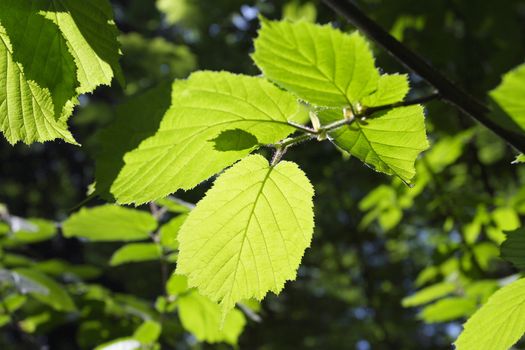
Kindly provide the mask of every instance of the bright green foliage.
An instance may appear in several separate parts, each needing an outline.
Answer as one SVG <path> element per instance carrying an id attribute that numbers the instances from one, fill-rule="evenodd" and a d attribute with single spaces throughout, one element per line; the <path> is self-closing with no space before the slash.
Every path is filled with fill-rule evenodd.
<path id="1" fill-rule="evenodd" d="M 455 343 L 457 350 L 507 350 L 519 340 L 525 331 L 525 279 L 520 279 L 500 289 L 489 298 L 488 302 L 484 305 L 465 323 L 463 331 Z"/>
<path id="2" fill-rule="evenodd" d="M 94 0 L 87 2 L 79 2 L 75 0 L 53 0 L 49 1 L 39 0 L 44 3 L 48 3 L 48 11 L 44 10 L 45 17 L 53 21 L 58 27 L 66 40 L 67 46 L 74 58 L 77 68 L 77 75 L 79 86 L 76 91 L 80 94 L 90 92 L 100 85 L 110 85 L 114 75 L 122 82 L 123 79 L 119 64 L 120 53 L 117 39 L 118 31 L 113 22 L 113 10 L 108 0 Z"/>
<path id="3" fill-rule="evenodd" d="M 160 324 L 152 320 L 148 320 L 141 325 L 134 333 L 133 338 L 139 341 L 143 344 L 151 344 L 155 342 L 159 337 L 161 333 L 162 328 Z"/>
<path id="4" fill-rule="evenodd" d="M 169 279 L 166 284 L 166 290 L 169 296 L 176 296 L 188 290 L 188 285 L 186 276 L 173 274 Z"/>
<path id="5" fill-rule="evenodd" d="M 20 268 L 13 271 L 13 275 L 18 275 L 39 287 L 37 288 L 32 288 L 29 292 L 29 294 L 38 300 L 51 306 L 58 311 L 75 311 L 76 309 L 75 305 L 69 294 L 65 291 L 63 287 L 53 280 L 45 275 L 33 269 L 25 268 Z"/>
<path id="6" fill-rule="evenodd" d="M 226 130 L 236 129 L 247 130 L 262 144 L 272 144 L 284 138 L 295 130 L 288 123 L 301 110 L 294 97 L 262 79 L 223 72 L 199 72 L 194 74 L 186 81 L 176 81 L 173 86 L 172 97 L 172 106 L 164 117 L 156 134 L 142 142 L 139 147 L 124 156 L 125 165 L 110 189 L 120 203 L 134 203 L 138 204 L 164 197 L 179 189 L 190 189 L 249 153 L 252 149 L 235 150 L 222 152 L 215 149 L 213 139 Z"/>
<path id="7" fill-rule="evenodd" d="M 204 341 L 209 343 L 226 342 L 233 345 L 237 343 L 237 339 L 242 332 L 246 323 L 245 317 L 239 310 L 235 309 L 231 310 L 224 318 L 221 315 L 221 310 L 219 306 L 208 298 L 199 294 L 196 290 L 192 290 L 181 296 L 178 301 L 178 307 L 179 317 L 184 328 L 195 336 L 200 341 Z"/>
<path id="8" fill-rule="evenodd" d="M 449 282 L 443 282 L 425 288 L 419 291 L 413 295 L 409 297 L 404 298 L 402 302 L 404 307 L 410 307 L 422 305 L 437 299 L 445 296 L 451 293 L 456 289 L 456 284 Z"/>
<path id="9" fill-rule="evenodd" d="M 228 170 L 219 177 L 212 188 L 189 215 L 178 236 L 180 253 L 176 273 L 187 275 L 190 287 L 197 287 L 200 293 L 209 297 L 214 301 L 221 302 L 224 314 L 240 300 L 252 298 L 262 299 L 268 291 L 279 293 L 287 280 L 294 279 L 304 251 L 310 244 L 313 228 L 313 218 L 312 203 L 313 189 L 305 175 L 293 162 L 281 162 L 272 168 L 261 155 L 254 155 L 246 158 Z"/>
<path id="10" fill-rule="evenodd" d="M 370 107 L 383 106 L 403 101 L 409 91 L 409 87 L 408 76 L 404 74 L 388 74 L 380 76 L 378 83 L 377 90 L 372 94 L 363 98 L 362 103 L 363 107 Z"/>
<path id="11" fill-rule="evenodd" d="M 255 42 L 255 52 L 252 57 L 265 76 L 285 88 L 293 92 L 302 99 L 319 106 L 346 107 L 358 102 L 364 97 L 374 92 L 377 88 L 379 74 L 375 67 L 374 58 L 365 39 L 356 32 L 350 35 L 342 33 L 329 25 L 321 26 L 305 22 L 290 23 L 286 21 L 276 22 L 262 19 L 262 27 Z"/>
<path id="12" fill-rule="evenodd" d="M 513 208 L 506 207 L 498 208 L 492 212 L 492 218 L 498 228 L 504 231 L 511 231 L 516 229 L 521 226 L 520 220 L 516 212 Z"/>
<path id="13" fill-rule="evenodd" d="M 503 81 L 499 86 L 490 93 L 491 96 L 502 110 L 523 130 L 525 130 L 525 63 L 503 76 Z"/>
<path id="14" fill-rule="evenodd" d="M 162 246 L 169 249 L 174 250 L 178 248 L 178 242 L 176 239 L 179 231 L 182 225 L 185 221 L 188 215 L 184 214 L 176 217 L 172 219 L 167 223 L 161 227 L 160 232 L 160 242 Z"/>
<path id="15" fill-rule="evenodd" d="M 32 1 L 4 0 L 0 5 L 0 87 L 0 129 L 11 144 L 21 141 L 25 143 L 40 142 L 61 138 L 71 143 L 77 143 L 68 130 L 66 122 L 73 110 L 79 94 L 93 91 L 98 85 L 105 84 L 109 85 L 115 71 L 119 72 L 119 51 L 116 39 L 117 31 L 112 21 L 112 10 L 107 0 L 99 0 L 88 2 L 79 2 L 72 0 Z"/>
<path id="16" fill-rule="evenodd" d="M 387 112 L 380 112 L 365 120 L 357 120 L 349 126 L 343 127 L 332 132 L 333 142 L 342 149 L 353 155 L 380 172 L 396 175 L 408 184 L 415 175 L 414 163 L 419 154 L 429 146 L 426 136 L 424 120 L 423 106 L 412 106 L 393 109 Z M 326 110 L 320 112 L 319 116 L 322 122 L 326 123 L 342 119 L 342 113 L 338 110 Z"/>
<path id="17" fill-rule="evenodd" d="M 502 243 L 501 248 L 501 257 L 510 262 L 520 269 L 525 269 L 525 229 L 521 228 L 512 232 L 507 232 L 507 239 Z"/>
<path id="18" fill-rule="evenodd" d="M 471 314 L 476 310 L 477 304 L 475 299 L 459 297 L 450 297 L 438 301 L 424 308 L 418 316 L 426 322 L 431 323 L 443 322 L 455 320 L 461 317 L 469 316 Z"/>
<path id="19" fill-rule="evenodd" d="M 63 232 L 65 237 L 76 237 L 85 238 L 92 241 L 128 241 L 141 240 L 149 238 L 149 234 L 156 228 L 157 224 L 156 220 L 148 213 L 128 208 L 111 205 L 105 205 L 88 209 L 84 208 L 69 217 L 63 224 Z"/>
<path id="20" fill-rule="evenodd" d="M 315 6 L 313 2 L 308 2 L 301 4 L 299 0 L 294 0 L 287 3 L 283 6 L 283 19 L 294 21 L 299 21 L 303 20 L 309 22 L 315 22 L 317 15 L 317 11 Z"/>
<path id="21" fill-rule="evenodd" d="M 110 266 L 115 266 L 128 263 L 137 262 L 150 261 L 154 261 L 159 260 L 162 254 L 161 249 L 157 244 L 153 243 L 132 243 L 125 245 L 116 251 L 112 256 L 110 262 Z"/>

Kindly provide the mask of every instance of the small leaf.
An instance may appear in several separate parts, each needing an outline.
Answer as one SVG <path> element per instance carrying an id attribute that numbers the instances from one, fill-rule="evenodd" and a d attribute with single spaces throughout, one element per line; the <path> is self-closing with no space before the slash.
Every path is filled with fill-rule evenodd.
<path id="1" fill-rule="evenodd" d="M 295 129 L 288 123 L 302 110 L 293 96 L 261 78 L 251 77 L 224 72 L 196 72 L 187 81 L 176 81 L 173 86 L 172 99 L 172 106 L 163 119 L 159 129 L 155 135 L 143 141 L 138 148 L 126 154 L 124 158 L 125 165 L 112 186 L 111 191 L 120 203 L 134 203 L 138 204 L 164 197 L 180 189 L 188 190 L 250 153 L 251 149 L 223 152 L 215 150 L 212 140 L 225 130 L 238 129 L 247 131 L 263 144 L 273 144 L 291 134 Z"/>
<path id="2" fill-rule="evenodd" d="M 112 256 L 110 262 L 110 266 L 115 266 L 124 264 L 128 263 L 137 262 L 152 261 L 159 260 L 162 254 L 160 247 L 154 243 L 132 243 L 124 246 L 117 250 Z"/>
<path id="3" fill-rule="evenodd" d="M 230 310 L 224 319 L 223 325 L 221 322 L 221 310 L 219 306 L 206 297 L 194 290 L 189 293 L 181 296 L 178 302 L 179 317 L 184 328 L 191 333 L 200 341 L 204 341 L 209 343 L 226 342 L 233 345 L 237 344 L 237 339 L 242 332 L 246 323 L 244 315 L 237 309 Z"/>
<path id="4" fill-rule="evenodd" d="M 361 104 L 366 107 L 370 107 L 383 106 L 392 104 L 403 101 L 409 91 L 408 75 L 403 74 L 388 74 L 380 76 L 378 83 L 377 90 L 373 93 L 363 99 Z"/>
<path id="5" fill-rule="evenodd" d="M 270 290 L 278 294 L 287 280 L 293 280 L 305 249 L 310 245 L 313 229 L 313 218 L 312 203 L 313 189 L 303 172 L 292 162 L 281 162 L 273 168 L 261 155 L 254 155 L 246 158 L 223 173 L 216 181 L 212 188 L 189 215 L 179 234 L 179 256 L 176 273 L 188 276 L 189 287 L 197 287 L 200 293 L 221 304 L 224 313 L 233 308 L 236 302 L 254 297 L 261 300 Z"/>
<path id="6" fill-rule="evenodd" d="M 262 19 L 259 36 L 255 41 L 255 53 L 251 56 L 265 76 L 305 100 L 318 106 L 341 107 L 346 107 L 358 102 L 364 97 L 374 92 L 377 88 L 379 74 L 375 67 L 374 58 L 367 42 L 358 32 L 348 35 L 328 25 L 321 26 L 302 21 L 295 23 L 284 21 L 277 22 Z"/>
<path id="7" fill-rule="evenodd" d="M 405 182 L 410 183 L 415 174 L 415 161 L 420 153 L 428 148 L 429 144 L 426 136 L 423 107 L 418 105 L 393 109 L 387 112 L 378 113 L 363 121 L 358 119 L 350 125 L 337 129 L 330 134 L 335 144 L 372 167 L 377 171 L 397 176 Z M 334 110 L 323 110 L 319 115 L 323 123 L 327 123 L 342 119 L 342 111 Z"/>
<path id="8" fill-rule="evenodd" d="M 173 250 L 177 250 L 178 246 L 177 236 L 182 225 L 185 221 L 188 215 L 184 214 L 176 217 L 172 219 L 167 223 L 162 226 L 160 230 L 160 242 L 163 247 Z"/>
<path id="9" fill-rule="evenodd" d="M 252 149 L 258 145 L 258 141 L 255 136 L 247 132 L 240 129 L 235 129 L 231 130 L 222 131 L 218 136 L 211 140 L 214 144 L 214 148 L 219 151 L 223 152 L 230 151 L 239 151 L 243 150 Z"/>
<path id="10" fill-rule="evenodd" d="M 521 338 L 525 331 L 525 279 L 522 278 L 502 288 L 492 295 L 486 303 L 465 323 L 463 332 L 460 335 L 455 344 L 457 350 L 507 350 Z"/>
<path id="11" fill-rule="evenodd" d="M 151 320 L 147 320 L 133 333 L 133 338 L 139 341 L 145 345 L 151 344 L 156 342 L 160 335 L 162 330 L 162 326 L 157 322 Z"/>
<path id="12" fill-rule="evenodd" d="M 453 283 L 447 282 L 443 282 L 425 288 L 420 290 L 413 295 L 402 300 L 402 305 L 405 307 L 410 307 L 422 305 L 435 300 L 439 298 L 443 297 L 451 293 L 456 289 L 456 285 Z"/>
<path id="13" fill-rule="evenodd" d="M 520 220 L 516 212 L 513 208 L 507 207 L 500 207 L 492 212 L 492 218 L 496 224 L 499 229 L 505 231 L 510 231 L 515 230 L 521 226 Z"/>
<path id="14" fill-rule="evenodd" d="M 475 299 L 459 297 L 452 297 L 437 301 L 437 302 L 425 307 L 418 316 L 427 323 L 434 323 L 451 321 L 463 317 L 471 315 L 476 309 L 477 304 Z"/>
<path id="15" fill-rule="evenodd" d="M 168 280 L 166 286 L 166 290 L 169 296 L 176 296 L 188 290 L 187 276 L 173 274 L 172 275 Z"/>
<path id="16" fill-rule="evenodd" d="M 149 234 L 156 228 L 157 224 L 156 220 L 148 213 L 141 211 L 113 205 L 106 205 L 87 209 L 83 208 L 78 212 L 70 216 L 63 224 L 63 232 L 65 237 L 75 237 L 84 238 L 93 241 L 130 241 L 141 240 L 149 238 Z"/>

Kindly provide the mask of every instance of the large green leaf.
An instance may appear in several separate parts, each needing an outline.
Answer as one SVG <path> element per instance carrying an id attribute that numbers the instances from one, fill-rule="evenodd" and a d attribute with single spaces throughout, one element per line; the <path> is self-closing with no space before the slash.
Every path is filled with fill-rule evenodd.
<path id="1" fill-rule="evenodd" d="M 464 329 L 455 343 L 457 350 L 507 350 L 521 338 L 525 331 L 525 279 L 522 278 L 506 286 L 499 290 L 490 297 L 486 304 L 481 307 L 464 325 Z"/>
<path id="2" fill-rule="evenodd" d="M 368 44 L 363 37 L 356 32 L 349 35 L 327 25 L 321 26 L 302 21 L 295 23 L 284 21 L 276 22 L 262 19 L 262 26 L 259 32 L 259 36 L 255 41 L 255 52 L 252 57 L 265 76 L 285 88 L 297 94 L 301 98 L 318 106 L 344 107 L 357 103 L 364 97 L 374 92 L 377 88 L 379 74 L 375 67 L 374 59 Z"/>
<path id="3" fill-rule="evenodd" d="M 184 328 L 195 336 L 200 341 L 204 341 L 209 343 L 226 342 L 233 345 L 237 343 L 237 339 L 242 332 L 246 323 L 245 317 L 239 310 L 235 309 L 231 310 L 226 316 L 222 324 L 221 310 L 218 305 L 206 297 L 199 294 L 196 290 L 193 290 L 180 296 L 178 300 L 178 311 L 181 322 Z"/>
<path id="4" fill-rule="evenodd" d="M 142 203 L 164 197 L 179 189 L 190 189 L 249 153 L 254 147 L 240 150 L 222 151 L 215 149 L 214 139 L 225 130 L 238 129 L 250 132 L 261 144 L 272 144 L 284 138 L 295 130 L 288 122 L 301 112 L 296 99 L 263 79 L 222 72 L 199 72 L 194 74 L 186 81 L 178 81 L 173 85 L 172 106 L 164 117 L 156 134 L 142 142 L 138 148 L 126 154 L 124 158 L 125 164 L 111 188 L 111 192 L 120 203 Z"/>
<path id="5" fill-rule="evenodd" d="M 5 0 L 0 3 L 0 101 L 0 129 L 11 144 L 20 141 L 27 143 L 46 141 L 61 138 L 71 143 L 76 143 L 67 128 L 66 122 L 73 110 L 78 94 L 93 91 L 99 84 L 110 84 L 114 71 L 119 72 L 119 51 L 116 28 L 112 22 L 112 10 L 107 0 L 98 0 L 87 2 L 80 2 L 72 0 Z"/>
<path id="6" fill-rule="evenodd" d="M 56 114 L 52 93 L 48 87 L 39 85 L 38 81 L 34 79 L 30 69 L 24 68 L 20 62 L 15 60 L 13 48 L 10 40 L 0 22 L 0 120 L 1 130 L 9 143 L 14 144 L 20 141 L 28 144 L 37 141 L 41 142 L 61 138 L 71 143 L 77 143 L 67 128 L 65 121 L 59 119 L 61 113 Z M 46 50 L 35 48 L 34 57 L 47 57 L 59 63 L 62 58 L 52 50 L 54 45 L 44 45 Z M 44 58 L 36 61 L 45 62 Z"/>
<path id="7" fill-rule="evenodd" d="M 78 212 L 70 216 L 63 224 L 63 232 L 65 237 L 76 237 L 85 238 L 94 241 L 128 241 L 141 240 L 149 238 L 149 234 L 156 228 L 157 223 L 153 216 L 145 212 L 114 205 L 106 205 L 87 209 L 83 208 Z"/>
<path id="8" fill-rule="evenodd" d="M 42 11 L 45 17 L 53 21 L 59 28 L 67 42 L 67 47 L 73 55 L 77 68 L 77 77 L 80 84 L 77 90 L 79 94 L 93 91 L 98 85 L 110 85 L 115 75 L 122 83 L 123 79 L 119 63 L 120 54 L 119 45 L 117 38 L 119 33 L 112 19 L 113 15 L 112 7 L 108 0 L 93 0 L 80 2 L 76 0 L 38 0 L 42 5 Z"/>
<path id="9" fill-rule="evenodd" d="M 525 228 L 521 228 L 511 232 L 506 233 L 507 238 L 501 245 L 501 257 L 510 262 L 520 269 L 525 270 Z"/>
<path id="10" fill-rule="evenodd" d="M 312 203 L 313 189 L 303 172 L 293 162 L 281 162 L 273 168 L 261 155 L 254 155 L 246 158 L 222 174 L 216 181 L 212 188 L 189 215 L 178 235 L 179 245 L 179 253 L 177 273 L 187 275 L 190 287 L 197 287 L 200 292 L 213 300 L 221 303 L 224 314 L 240 300 L 253 298 L 262 299 L 270 290 L 277 294 L 283 289 L 285 281 L 294 279 L 304 251 L 310 244 L 313 228 L 313 216 Z"/>
<path id="11" fill-rule="evenodd" d="M 364 120 L 356 120 L 350 125 L 337 129 L 330 134 L 335 144 L 372 167 L 376 170 L 391 175 L 396 175 L 408 184 L 415 175 L 415 161 L 420 153 L 428 148 L 429 144 L 426 136 L 423 107 L 419 105 L 393 109 L 387 112 L 377 113 Z M 340 110 L 325 110 L 318 114 L 324 124 L 344 118 Z"/>

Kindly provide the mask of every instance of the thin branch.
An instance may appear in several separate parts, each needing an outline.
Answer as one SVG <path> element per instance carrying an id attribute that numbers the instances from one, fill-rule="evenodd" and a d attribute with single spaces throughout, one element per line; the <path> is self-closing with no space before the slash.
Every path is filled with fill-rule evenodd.
<path id="1" fill-rule="evenodd" d="M 393 37 L 370 18 L 349 0 L 321 0 L 327 5 L 364 33 L 371 39 L 381 46 L 405 66 L 416 73 L 424 79 L 436 89 L 445 101 L 450 103 L 488 128 L 512 146 L 521 152 L 525 152 L 525 137 L 518 133 L 513 132 L 503 128 L 491 120 L 488 116 L 490 109 L 472 96 L 461 89 L 432 66 L 425 60 Z"/>

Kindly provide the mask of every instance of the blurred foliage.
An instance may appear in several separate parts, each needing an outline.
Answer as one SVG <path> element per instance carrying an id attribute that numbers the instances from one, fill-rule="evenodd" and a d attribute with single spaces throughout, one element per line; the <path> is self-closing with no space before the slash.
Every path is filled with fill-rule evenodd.
<path id="1" fill-rule="evenodd" d="M 70 124 L 82 148 L 60 143 L 10 146 L 1 140 L 0 201 L 5 204 L 0 211 L 0 349 L 107 349 L 111 343 L 146 349 L 227 349 L 237 339 L 240 349 L 448 349 L 461 329 L 460 324 L 500 287 L 517 278 L 518 269 L 499 257 L 499 246 L 509 232 L 520 228 L 525 209 L 525 167 L 511 163 L 517 156 L 506 144 L 447 104 L 437 101 L 427 104 L 427 121 L 432 147 L 417 162 L 417 177 L 412 189 L 397 180 L 371 171 L 355 159 L 343 157 L 322 142 L 316 147 L 298 146 L 286 158 L 299 162 L 315 186 L 316 228 L 313 245 L 306 253 L 296 281 L 287 285 L 280 297 L 270 296 L 260 305 L 250 299 L 237 306 L 231 329 L 219 331 L 198 313 L 184 313 L 184 304 L 197 303 L 205 310 L 210 306 L 179 280 L 169 278 L 175 266 L 177 246 L 170 244 L 187 212 L 209 187 L 206 182 L 191 192 L 176 194 L 185 201 L 169 198 L 149 207 L 130 209 L 144 220 L 143 230 L 127 231 L 137 243 L 96 240 L 97 233 L 116 234 L 133 219 L 118 214 L 91 220 L 93 228 L 85 233 L 72 231 L 70 224 L 87 212 L 105 209 L 101 199 L 90 199 L 87 209 L 78 210 L 94 178 L 94 158 L 104 154 L 104 127 L 116 120 L 113 126 L 132 136 L 125 123 L 141 107 L 141 100 L 131 107 L 119 107 L 126 101 L 137 101 L 136 94 L 165 101 L 161 83 L 186 76 L 196 68 L 260 74 L 248 58 L 258 26 L 257 15 L 333 23 L 347 30 L 353 30 L 319 1 L 160 0 L 156 1 L 114 0 L 113 5 L 123 53 L 122 64 L 126 85 L 99 88 L 93 95 L 82 96 Z M 371 17 L 463 87 L 483 101 L 500 82 L 502 75 L 525 61 L 525 3 L 521 0 L 427 0 L 362 0 L 358 2 Z M 392 72 L 405 70 L 387 54 L 376 47 L 378 65 Z M 419 76 L 409 72 L 413 97 L 423 96 L 431 90 Z M 129 144 L 119 150 L 109 150 L 109 156 L 119 157 Z M 507 259 L 521 267 L 521 263 L 508 251 Z M 508 237 L 521 241 L 519 229 Z M 155 119 L 155 110 L 145 116 Z M 151 259 L 160 250 L 160 259 Z"/>

